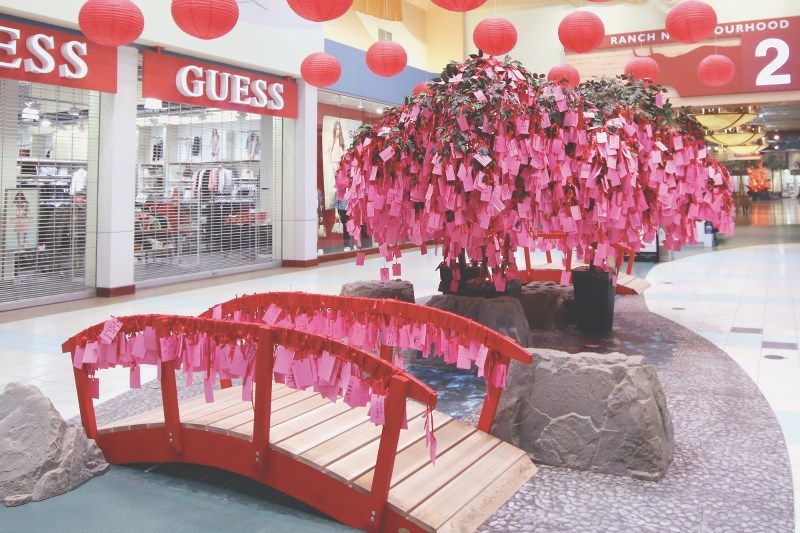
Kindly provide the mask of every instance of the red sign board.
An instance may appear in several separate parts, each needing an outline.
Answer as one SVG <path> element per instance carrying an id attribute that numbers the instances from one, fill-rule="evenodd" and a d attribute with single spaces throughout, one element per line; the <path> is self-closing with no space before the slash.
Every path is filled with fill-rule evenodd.
<path id="1" fill-rule="evenodd" d="M 167 101 L 207 107 L 226 109 L 287 118 L 297 118 L 297 85 L 295 81 L 237 70 L 190 59 L 146 51 L 143 55 L 142 96 L 146 98 L 155 98 Z"/>
<path id="2" fill-rule="evenodd" d="M 786 17 L 778 19 L 770 19 L 718 24 L 715 34 L 720 39 L 738 38 L 738 43 L 734 44 L 724 41 L 718 46 L 712 42 L 700 43 L 690 51 L 679 55 L 663 53 L 669 51 L 653 45 L 674 43 L 665 29 L 606 36 L 602 47 L 609 48 L 631 47 L 636 55 L 649 55 L 659 64 L 660 72 L 657 83 L 673 87 L 682 97 L 773 91 L 785 91 L 800 90 L 800 17 Z M 733 80 L 724 86 L 712 87 L 703 84 L 695 74 L 698 65 L 703 58 L 715 53 L 729 57 L 736 65 L 736 75 Z M 655 53 L 651 47 L 659 49 Z"/>
<path id="3" fill-rule="evenodd" d="M 117 92 L 117 49 L 100 46 L 87 40 L 84 36 L 44 28 L 0 18 L 0 77 L 39 83 L 107 92 Z"/>

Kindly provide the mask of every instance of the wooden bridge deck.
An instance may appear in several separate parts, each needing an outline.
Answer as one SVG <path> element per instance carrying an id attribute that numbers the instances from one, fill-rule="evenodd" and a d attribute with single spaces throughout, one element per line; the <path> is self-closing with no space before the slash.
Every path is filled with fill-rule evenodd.
<path id="1" fill-rule="evenodd" d="M 524 452 L 474 427 L 434 411 L 438 458 L 432 465 L 426 444 L 424 405 L 409 399 L 406 405 L 408 429 L 401 431 L 388 499 L 388 509 L 427 531 L 473 531 L 535 474 L 536 468 Z M 323 473 L 360 492 L 368 495 L 372 482 L 382 428 L 371 423 L 365 407 L 351 408 L 341 401 L 333 404 L 311 390 L 301 391 L 273 382 L 270 428 L 270 445 L 272 449 Z M 253 431 L 253 411 L 251 403 L 241 401 L 241 388 L 233 387 L 215 392 L 215 401 L 207 404 L 203 395 L 180 402 L 181 427 L 211 432 L 251 442 Z M 100 438 L 111 433 L 164 427 L 163 410 L 158 410 L 130 417 L 99 428 Z"/>

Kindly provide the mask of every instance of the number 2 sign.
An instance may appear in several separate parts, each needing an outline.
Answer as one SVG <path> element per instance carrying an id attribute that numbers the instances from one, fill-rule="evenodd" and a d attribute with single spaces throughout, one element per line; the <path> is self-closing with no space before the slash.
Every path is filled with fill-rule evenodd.
<path id="1" fill-rule="evenodd" d="M 800 28 L 790 28 L 783 30 L 777 30 L 768 36 L 761 34 L 745 34 L 741 36 L 742 70 L 742 92 L 795 90 L 800 89 Z"/>

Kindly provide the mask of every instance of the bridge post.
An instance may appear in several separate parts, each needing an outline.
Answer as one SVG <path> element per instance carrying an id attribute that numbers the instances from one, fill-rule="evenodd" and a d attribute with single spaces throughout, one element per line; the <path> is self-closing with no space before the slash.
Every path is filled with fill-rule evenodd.
<path id="1" fill-rule="evenodd" d="M 82 424 L 86 434 L 91 439 L 97 442 L 99 434 L 97 427 L 95 412 L 91 395 L 89 383 L 89 377 L 85 365 L 80 368 L 73 368 L 73 371 L 76 385 L 78 401 Z M 73 359 L 74 354 L 70 353 Z"/>
<path id="2" fill-rule="evenodd" d="M 394 375 L 391 380 L 387 392 L 385 408 L 385 421 L 381 436 L 370 494 L 370 516 L 365 529 L 371 531 L 384 531 L 386 507 L 397 450 L 402 423 L 405 413 L 409 382 L 408 378 L 402 375 Z"/>
<path id="3" fill-rule="evenodd" d="M 502 389 L 494 385 L 488 375 L 485 381 L 486 387 L 486 395 L 477 426 L 478 429 L 486 433 L 490 433 L 494 418 L 499 405 L 500 398 L 502 393 Z"/>
<path id="4" fill-rule="evenodd" d="M 258 345 L 255 365 L 255 393 L 253 439 L 253 469 L 263 477 L 266 472 L 266 463 L 269 450 L 269 441 L 271 410 L 272 384 L 272 376 L 274 360 L 274 338 L 273 331 L 265 327 L 260 327 L 258 333 Z"/>
<path id="5" fill-rule="evenodd" d="M 167 446 L 173 450 L 178 455 L 183 454 L 182 439 L 182 432 L 175 374 L 175 368 L 174 361 L 161 362 L 161 389 L 165 428 L 165 435 L 167 442 Z"/>

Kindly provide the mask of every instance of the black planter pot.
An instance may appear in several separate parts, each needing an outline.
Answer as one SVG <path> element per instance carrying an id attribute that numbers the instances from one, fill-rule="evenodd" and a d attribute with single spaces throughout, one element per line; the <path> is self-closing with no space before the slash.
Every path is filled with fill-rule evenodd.
<path id="1" fill-rule="evenodd" d="M 450 289 L 453 278 L 452 274 L 453 270 L 451 267 L 440 265 L 438 268 L 440 275 L 440 283 L 438 289 L 443 294 L 455 294 L 464 295 L 467 291 L 467 281 L 481 277 L 481 268 L 477 266 L 460 267 L 460 281 L 458 291 L 453 293 Z M 491 292 L 494 294 L 494 289 L 492 288 Z"/>
<path id="2" fill-rule="evenodd" d="M 596 333 L 607 333 L 611 331 L 613 324 L 615 289 L 612 283 L 612 276 L 610 272 L 599 270 L 572 270 L 572 276 L 574 289 L 576 320 L 577 325 L 580 330 Z"/>

